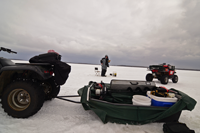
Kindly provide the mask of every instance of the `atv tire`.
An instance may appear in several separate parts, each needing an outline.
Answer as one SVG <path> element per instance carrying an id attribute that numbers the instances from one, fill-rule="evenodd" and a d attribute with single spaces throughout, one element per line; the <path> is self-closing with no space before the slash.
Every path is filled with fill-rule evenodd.
<path id="1" fill-rule="evenodd" d="M 27 118 L 33 115 L 39 111 L 43 105 L 44 101 L 44 93 L 42 89 L 36 82 L 24 81 L 15 81 L 17 82 L 13 82 L 5 88 L 5 90 L 2 96 L 2 106 L 5 112 L 9 115 L 15 118 Z"/>
<path id="2" fill-rule="evenodd" d="M 176 75 L 174 75 L 173 79 L 172 77 L 172 82 L 175 83 L 179 82 L 178 81 L 178 76 Z"/>
<path id="3" fill-rule="evenodd" d="M 45 100 L 50 100 L 54 98 L 56 98 L 60 91 L 60 87 L 58 84 L 57 86 L 53 77 L 45 81 L 42 85 L 44 90 L 45 96 Z"/>
<path id="4" fill-rule="evenodd" d="M 167 84 L 169 79 L 167 75 L 165 75 L 160 78 L 160 82 L 163 84 Z"/>
<path id="5" fill-rule="evenodd" d="M 149 72 L 146 76 L 146 81 L 152 81 L 153 79 L 153 75 L 150 73 Z"/>

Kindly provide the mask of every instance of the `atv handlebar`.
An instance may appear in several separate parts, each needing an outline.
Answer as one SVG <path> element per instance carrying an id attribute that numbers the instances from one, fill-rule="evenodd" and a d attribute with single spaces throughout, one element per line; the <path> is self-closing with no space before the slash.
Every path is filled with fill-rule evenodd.
<path id="1" fill-rule="evenodd" d="M 13 53 L 17 54 L 17 52 L 11 50 L 11 49 L 0 47 L 0 51 L 5 51 L 9 53 Z"/>

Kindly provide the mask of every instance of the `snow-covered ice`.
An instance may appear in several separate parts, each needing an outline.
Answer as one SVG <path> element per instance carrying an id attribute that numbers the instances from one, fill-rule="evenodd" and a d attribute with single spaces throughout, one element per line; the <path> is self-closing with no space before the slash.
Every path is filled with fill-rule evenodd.
<path id="1" fill-rule="evenodd" d="M 36 114 L 26 119 L 19 119 L 13 118 L 9 116 L 0 107 L 0 133 L 81 133 L 108 133 L 132 133 L 130 132 L 139 133 L 163 133 L 163 123 L 153 123 L 142 125 L 128 125 L 112 123 L 103 124 L 101 120 L 97 117 L 95 113 L 91 111 L 85 111 L 81 104 L 72 103 L 63 101 L 58 99 L 55 99 L 51 101 L 46 101 L 40 111 Z M 98 82 L 102 81 L 108 83 L 113 79 L 144 80 L 146 75 L 149 71 L 145 68 L 133 67 L 128 67 L 110 66 L 106 74 L 109 76 L 105 77 L 95 76 L 94 68 L 97 67 L 101 69 L 99 65 L 74 64 L 70 64 L 72 69 L 72 70 L 66 83 L 61 88 L 59 95 L 77 95 L 77 90 L 84 86 L 88 84 L 89 81 L 94 81 Z M 177 74 L 179 77 L 179 82 L 175 84 L 170 80 L 167 85 L 163 85 L 155 79 L 154 80 L 157 86 L 164 86 L 169 89 L 174 88 L 180 90 L 184 92 L 193 98 L 198 102 L 193 111 L 182 111 L 179 121 L 187 124 L 188 128 L 195 130 L 196 133 L 200 133 L 200 107 L 198 103 L 200 99 L 200 88 L 199 84 L 200 78 L 200 71 L 195 71 L 177 70 Z M 117 72 L 117 78 L 109 75 L 114 72 Z M 72 98 L 70 99 L 79 101 L 81 98 Z"/>

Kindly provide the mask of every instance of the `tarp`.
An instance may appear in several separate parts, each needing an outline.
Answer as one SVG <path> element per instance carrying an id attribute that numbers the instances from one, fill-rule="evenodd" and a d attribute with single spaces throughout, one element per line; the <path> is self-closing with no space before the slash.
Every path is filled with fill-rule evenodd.
<path id="1" fill-rule="evenodd" d="M 103 123 L 112 122 L 126 124 L 126 123 L 131 124 L 143 124 L 160 121 L 167 118 L 171 116 L 172 118 L 178 114 L 180 115 L 181 111 L 184 110 L 193 110 L 196 104 L 196 101 L 192 98 L 190 97 L 186 94 L 180 91 L 175 89 L 170 89 L 177 92 L 181 97 L 181 99 L 174 104 L 174 105 L 170 107 L 166 107 L 146 106 L 138 106 L 130 104 L 126 104 L 128 102 L 125 102 L 125 104 L 120 103 L 115 103 L 107 101 L 103 101 L 99 100 L 91 99 L 87 101 L 87 93 L 89 85 L 87 85 L 77 91 L 79 92 L 78 93 L 81 97 L 81 103 L 85 110 L 91 110 L 95 112 L 97 116 L 101 119 Z M 109 84 L 106 84 L 107 88 L 108 90 L 109 88 Z M 129 97 L 132 98 L 128 95 L 127 98 Z"/>

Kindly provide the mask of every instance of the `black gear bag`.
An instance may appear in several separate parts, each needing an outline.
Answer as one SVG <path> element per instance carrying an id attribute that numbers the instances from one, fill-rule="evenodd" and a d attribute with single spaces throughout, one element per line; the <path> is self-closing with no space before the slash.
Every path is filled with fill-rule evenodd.
<path id="1" fill-rule="evenodd" d="M 54 65 L 55 81 L 58 84 L 56 85 L 61 85 L 65 84 L 65 83 L 68 78 L 69 74 L 71 71 L 71 66 L 66 63 L 61 61 L 61 55 L 60 55 L 56 53 L 44 53 L 46 54 L 41 54 L 37 56 L 32 57 L 29 61 L 31 63 L 49 63 L 53 65 Z"/>
<path id="2" fill-rule="evenodd" d="M 173 122 L 168 122 L 170 123 L 166 123 L 163 125 L 163 129 L 164 133 L 195 133 L 195 131 L 194 130 L 190 130 L 185 123 Z"/>

